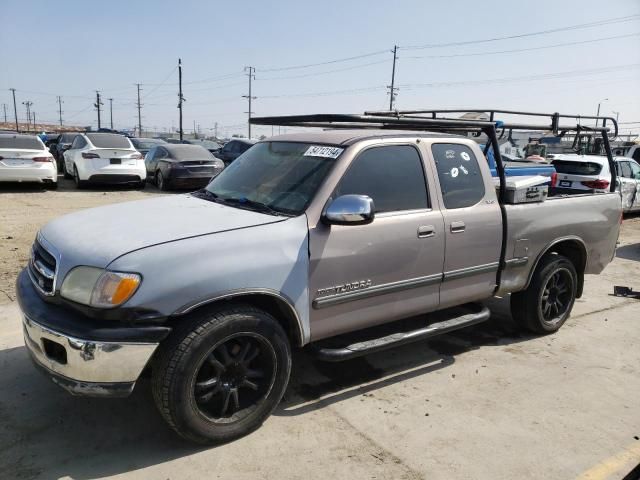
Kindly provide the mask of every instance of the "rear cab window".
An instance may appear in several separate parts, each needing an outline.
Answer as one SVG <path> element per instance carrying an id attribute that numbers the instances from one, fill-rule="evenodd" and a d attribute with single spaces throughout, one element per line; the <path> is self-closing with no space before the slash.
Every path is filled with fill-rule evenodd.
<path id="1" fill-rule="evenodd" d="M 87 137 L 96 148 L 119 148 L 128 149 L 132 148 L 131 141 L 130 143 L 129 139 L 122 135 L 103 133 L 90 133 L 86 135 Z"/>
<path id="2" fill-rule="evenodd" d="M 445 208 L 450 209 L 469 207 L 478 203 L 485 196 L 485 189 L 484 180 L 476 157 L 471 148 L 463 144 L 433 143 L 431 148 L 435 163 Z"/>

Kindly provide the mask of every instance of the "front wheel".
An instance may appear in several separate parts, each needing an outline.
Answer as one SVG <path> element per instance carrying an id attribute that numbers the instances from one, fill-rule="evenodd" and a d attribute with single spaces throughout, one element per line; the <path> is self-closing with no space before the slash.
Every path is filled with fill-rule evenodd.
<path id="1" fill-rule="evenodd" d="M 275 408 L 285 392 L 291 368 L 291 351 L 287 337 L 282 327 L 270 314 L 250 306 L 238 305 L 210 311 L 185 320 L 160 348 L 153 365 L 152 384 L 155 403 L 167 423 L 183 438 L 199 443 L 224 443 L 246 435 L 259 427 Z"/>
<path id="2" fill-rule="evenodd" d="M 511 296 L 511 309 L 512 317 L 525 328 L 535 333 L 544 334 L 556 332 L 565 322 L 570 315 L 577 293 L 578 276 L 574 265 L 568 258 L 557 254 L 548 254 L 542 258 L 534 273 L 528 288 Z"/>

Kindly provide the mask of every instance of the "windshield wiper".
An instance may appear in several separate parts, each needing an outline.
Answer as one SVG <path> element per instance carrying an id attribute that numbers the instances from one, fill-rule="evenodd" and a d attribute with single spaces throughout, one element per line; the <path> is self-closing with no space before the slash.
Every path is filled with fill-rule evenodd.
<path id="1" fill-rule="evenodd" d="M 278 216 L 289 216 L 289 215 L 274 209 L 266 204 L 248 199 L 244 197 L 238 198 L 231 197 L 229 198 L 220 198 L 224 203 L 229 204 L 250 210 L 266 213 Z"/>
<path id="2" fill-rule="evenodd" d="M 203 188 L 203 189 L 192 192 L 191 195 L 202 199 L 218 203 L 225 203 L 219 197 L 218 195 L 210 191 L 205 188 Z"/>

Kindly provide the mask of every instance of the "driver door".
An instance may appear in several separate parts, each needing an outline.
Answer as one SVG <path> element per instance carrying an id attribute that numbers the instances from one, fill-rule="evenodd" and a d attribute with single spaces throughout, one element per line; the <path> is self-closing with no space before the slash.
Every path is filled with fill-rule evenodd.
<path id="1" fill-rule="evenodd" d="M 312 307 L 310 314 L 311 340 L 315 340 L 437 309 L 441 282 L 444 251 L 444 232 L 443 219 L 439 210 L 431 208 L 424 166 L 420 153 L 414 145 L 387 145 L 368 148 L 355 158 L 335 189 L 332 199 L 349 194 L 367 195 L 374 200 L 375 218 L 372 223 L 364 225 L 327 225 L 320 223 L 310 230 L 310 299 Z"/>

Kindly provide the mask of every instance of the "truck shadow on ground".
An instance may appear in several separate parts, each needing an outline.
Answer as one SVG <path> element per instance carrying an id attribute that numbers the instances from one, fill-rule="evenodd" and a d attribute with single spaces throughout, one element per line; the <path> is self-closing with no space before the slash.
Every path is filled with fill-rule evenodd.
<path id="1" fill-rule="evenodd" d="M 629 260 L 640 261 L 640 242 L 635 244 L 631 244 L 627 245 L 617 248 L 616 255 L 617 258 L 621 258 Z"/>
<path id="2" fill-rule="evenodd" d="M 23 346 L 0 351 L 0 478 L 56 478 L 68 476 L 77 479 L 104 477 L 133 471 L 207 450 L 214 456 L 215 448 L 195 446 L 180 440 L 163 422 L 153 403 L 148 380 L 141 380 L 130 398 L 122 399 L 73 398 L 35 370 Z M 281 417 L 300 416 L 359 395 L 368 394 L 392 384 L 447 368 L 455 362 L 455 356 L 484 346 L 512 344 L 528 340 L 531 336 L 524 334 L 509 320 L 497 317 L 485 323 L 429 340 L 337 364 L 320 363 L 304 350 L 295 351 L 291 381 L 283 401 L 274 414 Z M 291 418 L 283 421 L 305 421 Z"/>

